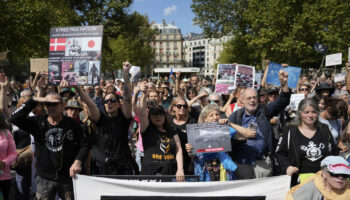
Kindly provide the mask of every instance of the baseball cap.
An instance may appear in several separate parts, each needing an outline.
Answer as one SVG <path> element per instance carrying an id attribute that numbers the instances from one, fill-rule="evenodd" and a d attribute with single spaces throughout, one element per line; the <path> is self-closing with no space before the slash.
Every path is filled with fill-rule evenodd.
<path id="1" fill-rule="evenodd" d="M 66 108 L 74 108 L 82 110 L 82 109 L 79 103 L 76 99 L 72 99 L 68 101 L 66 105 Z"/>
<path id="2" fill-rule="evenodd" d="M 349 164 L 343 157 L 339 156 L 328 156 L 321 161 L 321 166 L 322 168 L 325 167 L 329 170 L 328 171 L 334 174 L 343 174 L 350 175 L 350 168 Z"/>

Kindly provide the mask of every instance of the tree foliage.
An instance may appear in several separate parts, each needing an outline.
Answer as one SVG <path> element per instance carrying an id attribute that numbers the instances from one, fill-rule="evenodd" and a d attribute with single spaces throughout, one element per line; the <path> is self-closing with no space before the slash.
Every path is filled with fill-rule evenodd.
<path id="1" fill-rule="evenodd" d="M 55 27 L 91 25 L 103 25 L 104 29 L 102 66 L 104 69 L 113 70 L 121 67 L 122 59 L 129 58 L 131 63 L 136 63 L 140 66 L 146 66 L 154 56 L 149 44 L 155 33 L 150 27 L 147 16 L 144 16 L 136 12 L 131 12 L 130 7 L 132 0 L 56 0 L 51 1 L 41 0 L 24 0 L 12 1 L 0 0 L 0 25 L 2 29 L 0 36 L 0 52 L 8 50 L 10 51 L 7 58 L 5 71 L 12 74 L 24 71 L 29 64 L 29 58 L 44 57 L 48 57 L 49 37 L 50 28 Z"/>
<path id="2" fill-rule="evenodd" d="M 234 62 L 250 64 L 260 63 L 262 59 L 268 59 L 278 62 L 287 62 L 291 65 L 305 67 L 317 67 L 321 62 L 322 56 L 313 51 L 312 47 L 317 41 L 328 47 L 328 54 L 341 52 L 345 55 L 347 55 L 347 50 L 350 39 L 350 2 L 347 0 L 193 0 L 192 8 L 196 15 L 195 23 L 204 29 L 205 35 L 212 36 L 217 36 L 226 34 L 230 32 L 235 33 L 235 38 L 226 44 L 220 61 L 227 61 L 234 60 Z M 347 56 L 342 56 L 345 62 Z"/>

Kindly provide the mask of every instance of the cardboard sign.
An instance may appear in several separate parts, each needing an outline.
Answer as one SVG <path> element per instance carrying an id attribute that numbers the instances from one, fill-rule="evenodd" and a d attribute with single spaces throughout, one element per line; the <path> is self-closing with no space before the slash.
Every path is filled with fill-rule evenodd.
<path id="1" fill-rule="evenodd" d="M 255 76 L 255 67 L 252 66 L 240 65 L 241 64 L 237 65 L 237 70 L 235 80 L 235 86 L 238 87 L 254 88 Z"/>
<path id="2" fill-rule="evenodd" d="M 342 53 L 339 53 L 335 54 L 327 55 L 326 58 L 325 66 L 330 66 L 341 65 L 342 63 Z"/>
<path id="3" fill-rule="evenodd" d="M 30 61 L 30 72 L 34 72 L 38 73 L 41 72 L 48 72 L 48 58 L 31 58 Z"/>
<path id="4" fill-rule="evenodd" d="M 344 82 L 345 80 L 345 76 L 347 76 L 343 73 L 337 73 L 339 74 L 335 74 L 334 77 L 334 81 L 335 83 L 340 82 Z"/>
<path id="5" fill-rule="evenodd" d="M 217 79 L 215 88 L 215 92 L 217 93 L 229 95 L 234 89 L 235 88 L 234 83 L 235 85 L 235 76 L 236 66 L 232 64 L 218 64 L 217 73 Z"/>
<path id="6" fill-rule="evenodd" d="M 280 87 L 279 74 L 278 74 L 281 69 L 287 72 L 289 76 L 288 77 L 287 84 L 288 82 L 288 87 L 292 88 L 296 88 L 297 86 L 299 77 L 301 72 L 301 68 L 297 67 L 290 66 L 283 68 L 282 69 L 282 65 L 275 63 L 271 62 L 269 65 L 268 74 L 266 80 L 267 83 Z"/>
<path id="7" fill-rule="evenodd" d="M 303 94 L 292 94 L 290 100 L 290 105 L 289 105 L 291 109 L 291 110 L 296 111 L 298 107 L 300 102 L 305 98 L 305 95 Z"/>
<path id="8" fill-rule="evenodd" d="M 193 145 L 193 149 L 191 153 L 195 154 L 200 153 L 226 152 L 231 151 L 231 147 L 230 132 L 228 125 L 221 125 L 215 122 L 211 123 L 188 124 L 186 126 L 188 139 L 188 143 Z"/>
<path id="9" fill-rule="evenodd" d="M 70 85 L 98 85 L 100 80 L 101 67 L 103 26 L 82 26 L 78 27 L 70 27 L 50 28 L 50 35 L 49 58 L 49 65 L 48 69 L 49 73 L 49 84 L 57 85 L 64 80 L 68 81 Z"/>

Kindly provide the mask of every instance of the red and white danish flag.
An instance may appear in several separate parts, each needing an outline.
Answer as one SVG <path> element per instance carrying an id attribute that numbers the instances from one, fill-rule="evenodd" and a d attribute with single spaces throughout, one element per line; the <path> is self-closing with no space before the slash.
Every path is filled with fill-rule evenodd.
<path id="1" fill-rule="evenodd" d="M 66 47 L 66 38 L 50 38 L 50 46 L 49 51 L 65 51 Z"/>

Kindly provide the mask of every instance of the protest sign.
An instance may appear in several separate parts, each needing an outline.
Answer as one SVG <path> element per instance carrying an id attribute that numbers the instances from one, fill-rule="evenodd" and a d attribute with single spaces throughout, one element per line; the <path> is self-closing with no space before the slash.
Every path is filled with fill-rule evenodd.
<path id="1" fill-rule="evenodd" d="M 330 66 L 341 65 L 342 63 L 342 53 L 337 53 L 335 54 L 327 55 L 326 58 L 325 66 Z"/>
<path id="2" fill-rule="evenodd" d="M 235 78 L 235 74 L 236 66 L 232 64 L 218 64 L 217 73 L 217 79 L 216 83 L 215 90 L 216 93 L 225 94 L 227 95 L 230 94 L 235 87 L 234 88 Z"/>
<path id="3" fill-rule="evenodd" d="M 130 72 L 131 78 L 130 76 L 131 82 L 136 83 L 137 83 L 141 76 L 141 74 L 140 67 L 134 66 L 133 65 L 130 69 L 129 74 Z"/>
<path id="4" fill-rule="evenodd" d="M 334 77 L 334 81 L 335 83 L 340 82 L 344 82 L 345 80 L 345 74 L 343 73 L 337 73 L 339 74 L 335 74 Z"/>
<path id="5" fill-rule="evenodd" d="M 266 82 L 268 83 L 279 87 L 280 85 L 279 76 L 278 74 L 281 69 L 287 72 L 288 74 L 288 78 L 287 82 L 289 87 L 292 88 L 296 88 L 297 86 L 299 77 L 301 72 L 301 68 L 297 67 L 290 66 L 283 68 L 282 69 L 282 65 L 275 63 L 271 62 L 269 65 L 267 79 L 266 77 Z"/>
<path id="6" fill-rule="evenodd" d="M 216 199 L 223 200 L 280 200 L 285 198 L 286 194 L 290 188 L 290 176 L 286 175 L 255 179 L 218 182 L 220 181 L 212 182 L 152 182 L 132 181 L 88 176 L 77 174 L 73 181 L 75 200 L 85 200 L 89 199 L 98 200 L 102 199 L 119 200 L 130 199 L 147 200 L 152 199 L 156 200 L 182 199 L 201 199 L 212 200 Z"/>
<path id="7" fill-rule="evenodd" d="M 235 86 L 236 87 L 241 87 L 252 88 L 254 87 L 255 77 L 255 67 L 251 66 L 242 65 L 238 64 L 236 69 Z"/>
<path id="8" fill-rule="evenodd" d="M 193 148 L 191 153 L 195 154 L 200 153 L 223 152 L 231 151 L 231 147 L 230 132 L 228 125 L 222 125 L 215 122 L 211 123 L 188 124 L 186 125 L 188 140 L 189 144 L 192 144 Z"/>
<path id="9" fill-rule="evenodd" d="M 259 87 L 261 85 L 262 75 L 264 74 L 260 73 L 257 73 L 256 71 L 255 76 L 255 81 L 257 86 Z"/>
<path id="10" fill-rule="evenodd" d="M 64 80 L 68 81 L 70 85 L 95 85 L 99 84 L 101 70 L 102 42 L 103 26 L 82 26 L 78 27 L 68 27 L 50 28 L 49 66 L 48 68 L 49 74 L 49 84 L 57 85 Z"/>
<path id="11" fill-rule="evenodd" d="M 305 98 L 305 95 L 303 94 L 291 94 L 290 102 L 290 106 L 289 104 L 291 110 L 296 111 L 298 107 L 300 102 Z"/>
<path id="12" fill-rule="evenodd" d="M 30 72 L 38 72 L 36 73 L 43 72 L 48 72 L 48 58 L 31 58 L 30 61 Z"/>

